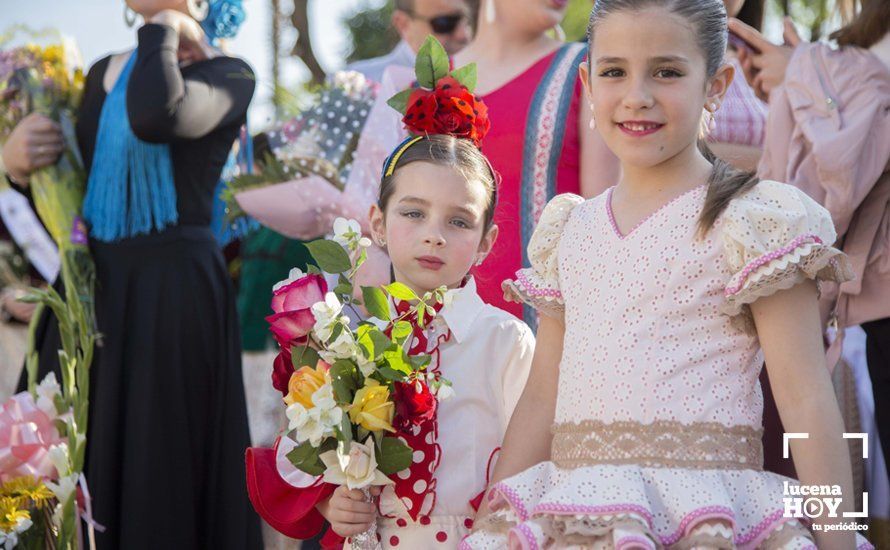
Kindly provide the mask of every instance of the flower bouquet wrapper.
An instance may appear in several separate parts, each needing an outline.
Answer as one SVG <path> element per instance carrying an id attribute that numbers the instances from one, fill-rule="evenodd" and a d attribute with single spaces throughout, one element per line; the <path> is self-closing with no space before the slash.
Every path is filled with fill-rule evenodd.
<path id="1" fill-rule="evenodd" d="M 312 205 L 301 207 L 310 213 L 322 196 L 330 205 L 343 190 L 352 168 L 353 158 L 358 142 L 377 92 L 377 86 L 357 72 L 336 72 L 329 84 L 322 88 L 315 102 L 302 113 L 268 132 L 271 153 L 258 160 L 259 170 L 252 174 L 239 175 L 231 180 L 223 196 L 227 203 L 230 219 L 236 219 L 246 214 L 260 220 L 277 217 L 276 213 L 265 210 L 272 202 L 241 199 L 242 194 L 273 186 L 269 193 L 273 197 L 283 190 L 295 186 L 301 187 L 303 200 L 311 199 Z M 280 230 L 270 225 L 271 228 L 290 236 L 305 235 L 301 228 Z M 292 211 L 291 217 L 302 217 Z M 332 189 L 322 189 L 321 183 Z M 289 186 L 277 186 L 284 183 Z M 310 235 L 317 236 L 323 232 Z"/>

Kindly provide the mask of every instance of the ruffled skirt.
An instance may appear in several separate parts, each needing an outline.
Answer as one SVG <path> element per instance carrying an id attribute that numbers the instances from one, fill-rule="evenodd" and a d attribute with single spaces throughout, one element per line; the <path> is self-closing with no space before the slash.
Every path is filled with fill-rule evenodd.
<path id="1" fill-rule="evenodd" d="M 793 484 L 798 482 L 775 474 L 749 469 L 691 469 L 602 464 L 571 469 L 561 468 L 551 462 L 544 462 L 494 486 L 490 496 L 492 513 L 478 524 L 461 545 L 462 549 L 522 548 L 655 549 L 722 548 L 816 549 L 814 538 L 802 522 L 785 516 L 783 500 L 786 481 Z M 865 539 L 857 534 L 857 549 L 873 548 Z"/>

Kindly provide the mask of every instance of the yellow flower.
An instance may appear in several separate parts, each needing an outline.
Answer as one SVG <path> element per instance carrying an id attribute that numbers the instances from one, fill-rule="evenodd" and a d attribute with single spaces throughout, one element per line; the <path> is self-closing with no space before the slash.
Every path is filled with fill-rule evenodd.
<path id="1" fill-rule="evenodd" d="M 391 432 L 395 431 L 391 424 L 394 416 L 394 404 L 390 399 L 389 388 L 380 385 L 375 379 L 367 378 L 365 387 L 357 391 L 349 411 L 351 421 L 370 431 L 386 430 Z"/>
<path id="2" fill-rule="evenodd" d="M 21 476 L 10 480 L 0 486 L 0 496 L 11 499 L 16 508 L 29 508 L 33 506 L 41 510 L 54 495 L 43 483 L 40 479 L 32 476 Z"/>
<path id="3" fill-rule="evenodd" d="M 328 371 L 330 366 L 323 361 L 319 360 L 315 369 L 305 366 L 296 371 L 291 376 L 288 385 L 288 395 L 283 398 L 287 405 L 298 403 L 308 410 L 314 408 L 314 404 L 311 399 L 314 392 L 324 385 L 329 379 Z"/>
<path id="4" fill-rule="evenodd" d="M 8 533 L 19 526 L 20 520 L 30 520 L 30 513 L 26 510 L 19 510 L 14 498 L 2 497 L 0 500 L 0 529 Z"/>

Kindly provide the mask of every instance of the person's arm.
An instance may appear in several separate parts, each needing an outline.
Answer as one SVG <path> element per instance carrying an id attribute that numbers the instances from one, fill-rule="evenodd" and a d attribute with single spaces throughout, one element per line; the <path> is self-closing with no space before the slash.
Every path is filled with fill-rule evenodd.
<path id="1" fill-rule="evenodd" d="M 162 24 L 148 23 L 138 30 L 137 58 L 127 87 L 127 111 L 134 134 L 145 141 L 161 143 L 184 139 L 194 139 L 202 137 L 219 127 L 242 123 L 255 88 L 255 79 L 249 66 L 238 58 L 222 57 L 200 61 L 187 68 L 185 78 L 179 64 L 179 52 L 185 31 L 161 18 Z"/>
<path id="2" fill-rule="evenodd" d="M 842 437 L 844 426 L 825 362 L 818 306 L 816 284 L 812 280 L 758 300 L 750 305 L 764 355 L 769 379 L 784 428 L 789 433 L 809 433 L 809 439 L 792 439 L 790 443 L 796 469 L 803 485 L 837 485 L 841 487 L 843 499 L 837 513 L 839 518 L 827 518 L 827 513 L 814 521 L 824 525 L 843 522 L 843 512 L 853 511 L 851 504 L 854 500 L 851 467 L 847 443 Z M 815 531 L 818 548 L 823 549 L 848 549 L 854 547 L 854 534 L 849 531 L 823 531 Z"/>
<path id="3" fill-rule="evenodd" d="M 592 116 L 589 104 L 582 93 L 579 112 L 580 167 L 580 194 L 585 198 L 592 198 L 618 183 L 621 172 L 617 157 L 609 150 L 598 131 L 589 127 L 589 122 Z"/>
<path id="4" fill-rule="evenodd" d="M 535 350 L 527 383 L 514 410 L 504 438 L 504 443 L 492 476 L 491 485 L 518 473 L 539 463 L 550 459 L 552 436 L 551 431 L 556 407 L 559 371 L 559 366 L 562 356 L 565 328 L 562 320 L 546 315 L 540 315 Z M 477 516 L 484 517 L 488 511 L 487 499 L 484 498 Z"/>

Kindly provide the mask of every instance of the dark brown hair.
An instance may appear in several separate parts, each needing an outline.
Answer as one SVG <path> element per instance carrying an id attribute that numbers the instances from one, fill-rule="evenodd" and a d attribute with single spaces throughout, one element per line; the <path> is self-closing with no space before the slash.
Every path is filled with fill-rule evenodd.
<path id="1" fill-rule="evenodd" d="M 736 17 L 738 19 L 759 31 L 762 30 L 764 15 L 765 0 L 746 0 Z"/>
<path id="2" fill-rule="evenodd" d="M 699 47 L 706 61 L 706 78 L 712 78 L 723 63 L 727 44 L 727 18 L 723 0 L 596 0 L 590 18 L 588 29 L 588 39 L 592 49 L 592 41 L 596 26 L 610 14 L 625 11 L 639 11 L 649 7 L 660 7 L 682 18 L 692 25 Z M 759 181 L 754 174 L 738 170 L 715 156 L 704 141 L 699 139 L 698 148 L 713 167 L 708 182 L 708 188 L 704 206 L 699 219 L 699 233 L 703 234 L 710 230 L 718 218 L 727 207 L 732 199 L 754 187 Z"/>
<path id="3" fill-rule="evenodd" d="M 838 4 L 845 26 L 831 34 L 830 38 L 836 41 L 839 46 L 855 46 L 861 48 L 869 48 L 890 32 L 890 3 L 886 0 L 840 0 Z"/>
<path id="4" fill-rule="evenodd" d="M 378 206 L 384 213 L 395 188 L 396 177 L 400 168 L 414 162 L 426 162 L 441 166 L 449 166 L 460 172 L 467 181 L 478 181 L 485 187 L 488 200 L 484 213 L 483 235 L 487 233 L 493 224 L 494 213 L 497 201 L 497 183 L 495 175 L 489 163 L 480 150 L 469 140 L 456 138 L 450 135 L 435 134 L 426 136 L 410 146 L 404 151 L 396 162 L 391 175 L 382 177 L 378 201 Z"/>

